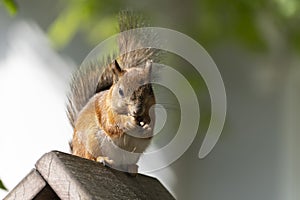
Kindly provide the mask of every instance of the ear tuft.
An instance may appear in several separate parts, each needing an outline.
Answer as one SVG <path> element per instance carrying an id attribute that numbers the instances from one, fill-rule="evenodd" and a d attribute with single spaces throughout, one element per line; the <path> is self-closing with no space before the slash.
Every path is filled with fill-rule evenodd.
<path id="1" fill-rule="evenodd" d="M 153 61 L 151 60 L 147 60 L 145 67 L 146 72 L 147 72 L 150 78 L 152 70 L 152 65 Z"/>
<path id="2" fill-rule="evenodd" d="M 113 77 L 114 83 L 118 81 L 120 77 L 124 74 L 124 70 L 122 70 L 117 61 L 118 60 L 115 60 L 113 65 L 112 66 L 112 71 L 114 75 Z"/>
<path id="3" fill-rule="evenodd" d="M 118 75 L 122 73 L 122 70 L 117 61 L 116 59 L 114 62 L 114 64 L 112 68 L 114 74 Z"/>
<path id="4" fill-rule="evenodd" d="M 153 61 L 151 60 L 147 60 L 145 67 L 145 69 L 149 70 L 150 72 L 152 68 L 152 65 Z"/>

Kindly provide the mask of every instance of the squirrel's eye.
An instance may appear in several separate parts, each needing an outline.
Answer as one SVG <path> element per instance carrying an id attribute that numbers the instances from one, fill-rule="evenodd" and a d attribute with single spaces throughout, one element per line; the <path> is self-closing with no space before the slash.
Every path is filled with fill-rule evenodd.
<path id="1" fill-rule="evenodd" d="M 119 93 L 119 95 L 123 97 L 124 95 L 124 93 L 122 89 L 120 87 L 118 91 Z"/>

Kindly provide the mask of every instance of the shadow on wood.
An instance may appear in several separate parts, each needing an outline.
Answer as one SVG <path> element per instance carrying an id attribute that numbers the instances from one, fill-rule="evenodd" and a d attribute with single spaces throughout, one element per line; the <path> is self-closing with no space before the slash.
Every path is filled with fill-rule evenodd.
<path id="1" fill-rule="evenodd" d="M 8 194 L 5 198 L 5 200 L 16 199 L 24 200 L 29 199 L 45 200 L 66 199 L 95 199 L 104 200 L 135 199 L 162 199 L 166 200 L 174 198 L 162 185 L 157 179 L 147 176 L 139 174 L 137 177 L 130 176 L 126 173 L 105 167 L 100 164 L 99 163 L 61 152 L 54 151 L 44 155 L 36 164 L 36 169 L 34 169 Z"/>

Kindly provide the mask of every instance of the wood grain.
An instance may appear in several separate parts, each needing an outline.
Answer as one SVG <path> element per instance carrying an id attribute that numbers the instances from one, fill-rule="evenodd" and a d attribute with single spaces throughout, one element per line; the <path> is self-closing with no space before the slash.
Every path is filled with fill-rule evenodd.
<path id="1" fill-rule="evenodd" d="M 157 179 L 147 176 L 139 174 L 137 177 L 132 177 L 126 173 L 105 167 L 102 164 L 75 156 L 59 152 L 51 152 L 45 155 L 36 163 L 36 168 L 61 199 L 110 199 L 114 200 L 125 199 L 162 199 L 166 200 L 170 199 L 174 199 L 170 194 L 161 184 Z"/>
<path id="2" fill-rule="evenodd" d="M 41 176 L 34 168 L 13 190 L 3 199 L 6 200 L 29 200 L 33 199 L 38 200 L 44 199 L 42 200 L 54 200 L 59 199 L 56 195 L 51 188 Z"/>
<path id="3" fill-rule="evenodd" d="M 127 173 L 108 168 L 99 163 L 72 155 L 56 151 L 54 151 L 44 155 L 36 164 L 36 168 L 31 171 L 5 198 L 5 200 L 27 200 L 31 199 L 38 200 L 56 200 L 60 199 L 65 200 L 74 200 L 81 199 L 88 200 L 92 199 L 99 200 L 121 200 L 126 199 L 135 200 L 162 199 L 164 200 L 175 199 L 163 186 L 157 179 L 147 176 L 139 174 L 135 177 L 128 175 Z"/>

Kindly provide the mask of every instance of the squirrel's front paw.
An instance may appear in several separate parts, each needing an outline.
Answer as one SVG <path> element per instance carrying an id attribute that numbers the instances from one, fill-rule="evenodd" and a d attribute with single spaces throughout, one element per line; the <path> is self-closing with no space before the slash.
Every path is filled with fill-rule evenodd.
<path id="1" fill-rule="evenodd" d="M 137 122 L 135 118 L 134 117 L 130 117 L 128 121 L 127 120 L 125 129 L 126 133 L 136 137 L 140 137 L 145 138 L 143 137 L 148 137 L 152 136 L 152 129 L 149 124 L 145 124 L 144 122 Z"/>

